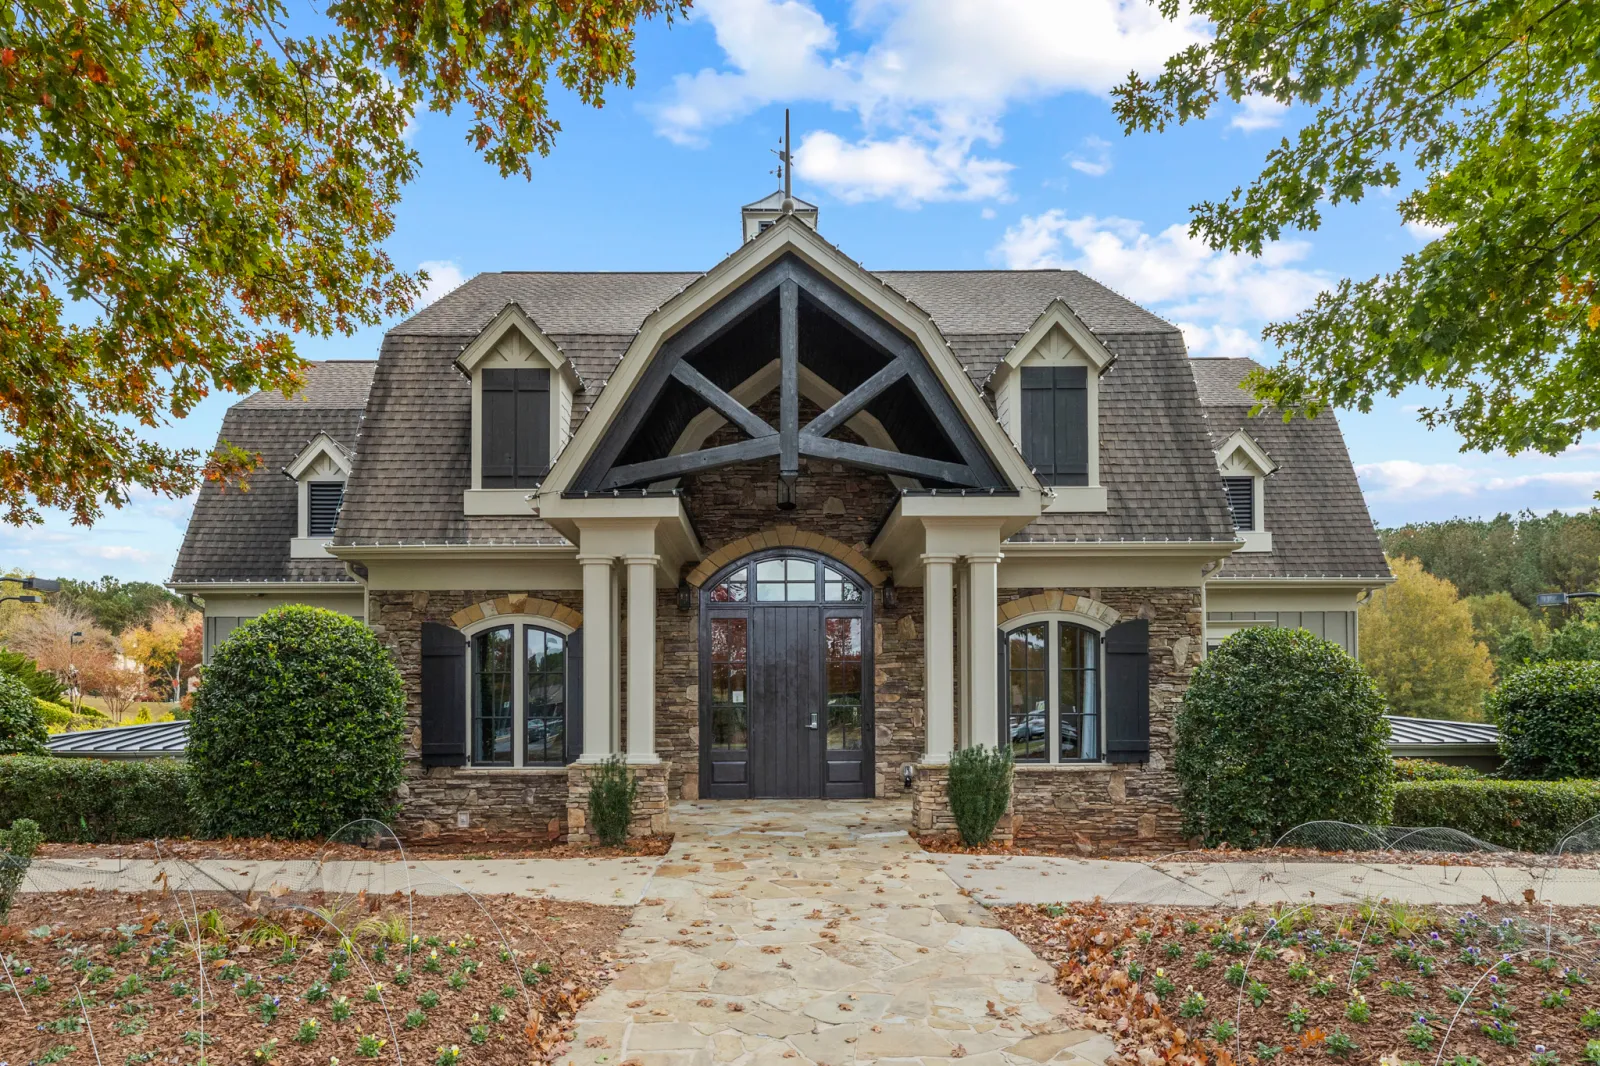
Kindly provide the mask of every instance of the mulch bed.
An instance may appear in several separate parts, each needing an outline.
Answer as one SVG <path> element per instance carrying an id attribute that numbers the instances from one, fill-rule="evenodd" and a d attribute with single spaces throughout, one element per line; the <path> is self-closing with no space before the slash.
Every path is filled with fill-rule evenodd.
<path id="1" fill-rule="evenodd" d="M 314 840 L 281 840 L 265 837 L 257 838 L 191 839 L 104 844 L 51 843 L 43 845 L 37 854 L 40 859 L 94 858 L 107 859 L 252 859 L 270 861 L 320 858 L 369 861 L 401 861 L 402 849 L 391 847 L 367 847 L 354 843 Z M 402 841 L 405 861 L 538 858 L 585 859 L 664 856 L 674 840 L 670 834 L 632 839 L 620 847 L 569 844 L 559 841 L 520 839 L 491 839 L 431 844 L 428 840 Z"/>
<path id="2" fill-rule="evenodd" d="M 1126 1058 L 1143 1066 L 1251 1063 L 1452 1064 L 1456 1066 L 1555 1066 L 1557 1059 L 1539 1059 L 1540 1045 L 1566 1066 L 1600 1061 L 1600 907 L 1556 909 L 1553 920 L 1555 955 L 1544 950 L 1548 912 L 1540 907 L 1421 908 L 1385 904 L 1244 911 L 1113 906 L 1098 903 L 997 908 L 990 913 L 1057 970 L 1057 985 L 1117 1038 Z"/>
<path id="3" fill-rule="evenodd" d="M 0 1063 L 129 1066 L 183 1062 L 278 1064 L 285 1066 L 404 1062 L 445 1066 L 506 1066 L 552 1060 L 566 1048 L 575 1012 L 611 980 L 618 938 L 629 917 L 628 909 L 506 896 L 386 897 L 262 894 L 245 901 L 229 894 L 91 893 L 22 894 L 0 934 L 0 950 L 10 962 L 14 992 L 0 969 Z M 345 947 L 334 926 L 353 934 Z"/>
<path id="4" fill-rule="evenodd" d="M 1331 851 L 1308 848 L 1264 848 L 1249 850 L 1227 848 L 1175 850 L 1169 846 L 1144 850 L 1109 851 L 1079 848 L 1073 845 L 1026 842 L 1009 845 L 993 843 L 976 847 L 964 845 L 954 837 L 919 839 L 920 846 L 929 852 L 989 856 L 1030 856 L 1072 858 L 1088 861 L 1165 861 L 1190 863 L 1219 862 L 1267 864 L 1272 863 L 1308 863 L 1392 864 L 1406 866 L 1530 867 L 1535 868 L 1600 869 L 1600 853 L 1571 853 L 1558 856 L 1540 853 L 1510 852 L 1481 852 L 1340 850 Z"/>

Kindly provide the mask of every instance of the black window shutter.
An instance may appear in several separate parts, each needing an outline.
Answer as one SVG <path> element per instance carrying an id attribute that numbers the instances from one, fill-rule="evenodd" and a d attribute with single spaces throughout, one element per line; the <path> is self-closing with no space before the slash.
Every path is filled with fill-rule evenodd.
<path id="1" fill-rule="evenodd" d="M 340 482 L 312 482 L 307 485 L 307 536 L 312 537 L 333 535 L 342 503 L 344 484 Z"/>
<path id="2" fill-rule="evenodd" d="M 1024 367 L 1021 372 L 1022 402 L 1021 415 L 1023 456 L 1045 484 L 1064 485 L 1088 485 L 1087 367 Z"/>
<path id="3" fill-rule="evenodd" d="M 1021 372 L 1022 400 L 1021 419 L 1023 456 L 1045 484 L 1054 484 L 1055 464 L 1054 433 L 1055 410 L 1053 399 L 1053 376 L 1050 368 L 1024 367 Z"/>
<path id="4" fill-rule="evenodd" d="M 1106 724 L 1107 760 L 1112 763 L 1142 763 L 1148 761 L 1150 745 L 1149 682 L 1149 624 L 1147 620 L 1137 619 L 1113 625 L 1105 634 L 1106 680 Z"/>
<path id="5" fill-rule="evenodd" d="M 566 727 L 564 733 L 566 747 L 565 760 L 568 764 L 575 762 L 583 752 L 583 630 L 579 629 L 568 636 L 565 660 L 567 673 L 566 682 Z"/>
<path id="6" fill-rule="evenodd" d="M 421 689 L 421 757 L 424 766 L 460 766 L 466 764 L 468 727 L 466 703 L 467 669 L 467 641 L 457 629 L 439 623 L 423 622 L 422 627 Z"/>
<path id="7" fill-rule="evenodd" d="M 485 370 L 482 374 L 481 480 L 482 488 L 502 488 L 515 487 L 516 461 L 516 403 L 515 372 L 510 370 Z"/>
<path id="8" fill-rule="evenodd" d="M 1007 634 L 1001 630 L 998 634 L 997 660 L 998 684 L 998 695 L 997 706 L 999 718 L 997 748 L 1002 749 L 1011 747 L 1009 708 L 1010 702 L 1008 645 Z"/>
<path id="9" fill-rule="evenodd" d="M 516 473 L 518 486 L 530 486 L 537 483 L 548 471 L 549 464 L 550 414 L 550 370 L 518 369 L 516 373 L 517 395 L 517 438 Z"/>

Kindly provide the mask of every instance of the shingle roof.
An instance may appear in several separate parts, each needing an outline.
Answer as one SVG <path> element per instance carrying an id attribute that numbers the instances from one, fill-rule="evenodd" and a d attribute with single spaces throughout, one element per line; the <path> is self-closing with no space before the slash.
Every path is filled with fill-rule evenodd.
<path id="1" fill-rule="evenodd" d="M 1260 366 L 1249 359 L 1203 358 L 1189 360 L 1213 448 L 1218 447 L 1241 428 L 1272 457 L 1279 469 L 1266 481 L 1264 503 L 1265 528 L 1272 533 L 1273 549 L 1270 553 L 1236 553 L 1228 557 L 1215 579 L 1313 577 L 1388 578 L 1389 570 L 1337 422 L 1330 412 L 1313 419 L 1297 417 L 1287 422 L 1273 409 L 1251 418 L 1252 396 L 1240 386 L 1245 376 Z"/>
<path id="2" fill-rule="evenodd" d="M 232 406 L 224 417 L 219 439 L 261 455 L 261 463 L 243 485 L 221 486 L 207 481 L 200 490 L 171 579 L 176 584 L 240 581 L 352 582 L 336 559 L 290 559 L 290 541 L 298 533 L 298 487 L 281 472 L 320 431 L 351 451 L 356 445 L 363 404 L 378 363 L 372 360 L 341 360 L 310 364 L 302 393 L 290 398 L 271 392 L 256 393 Z"/>
<path id="3" fill-rule="evenodd" d="M 186 750 L 189 722 L 181 720 L 172 722 L 152 723 L 59 734 L 50 737 L 48 744 L 51 755 L 66 757 L 87 757 L 109 759 L 142 759 L 166 757 L 183 758 Z"/>

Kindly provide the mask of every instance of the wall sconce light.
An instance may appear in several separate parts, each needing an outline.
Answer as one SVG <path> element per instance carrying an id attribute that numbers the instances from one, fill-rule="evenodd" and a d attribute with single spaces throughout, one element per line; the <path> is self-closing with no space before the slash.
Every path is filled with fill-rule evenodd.
<path id="1" fill-rule="evenodd" d="M 882 586 L 882 602 L 885 609 L 894 609 L 897 605 L 897 595 L 893 577 L 887 578 Z"/>
<path id="2" fill-rule="evenodd" d="M 693 608 L 693 591 L 686 579 L 681 578 L 677 591 L 677 607 L 682 612 L 690 612 Z"/>

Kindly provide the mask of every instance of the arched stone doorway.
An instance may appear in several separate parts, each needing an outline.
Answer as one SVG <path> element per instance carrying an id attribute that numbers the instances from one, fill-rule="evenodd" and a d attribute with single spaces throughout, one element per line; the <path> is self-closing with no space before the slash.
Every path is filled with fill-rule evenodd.
<path id="1" fill-rule="evenodd" d="M 725 566 L 702 585 L 700 593 L 700 795 L 709 798 L 865 798 L 873 793 L 872 584 L 838 561 L 818 553 L 790 547 L 755 552 Z"/>

